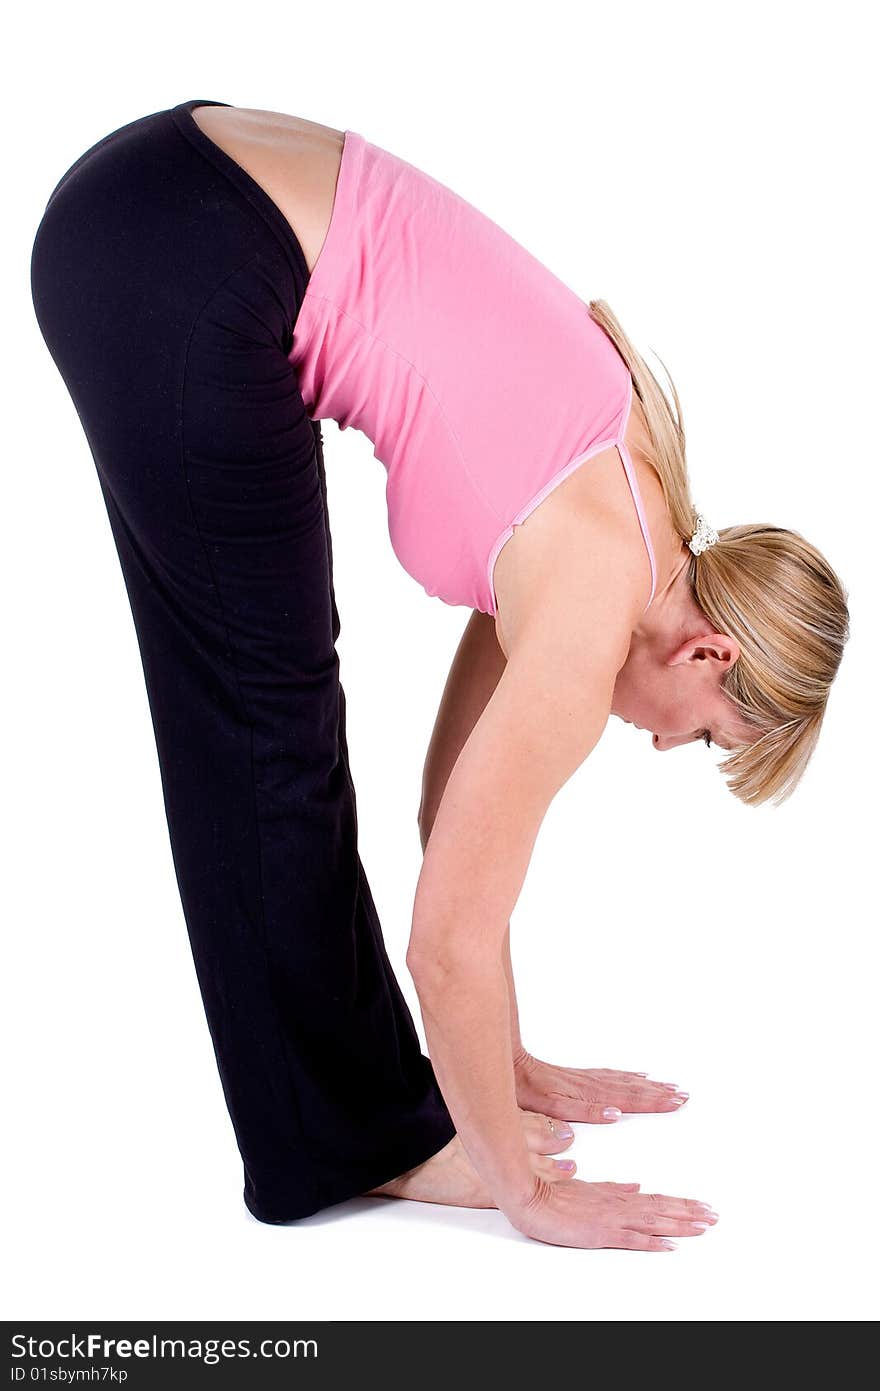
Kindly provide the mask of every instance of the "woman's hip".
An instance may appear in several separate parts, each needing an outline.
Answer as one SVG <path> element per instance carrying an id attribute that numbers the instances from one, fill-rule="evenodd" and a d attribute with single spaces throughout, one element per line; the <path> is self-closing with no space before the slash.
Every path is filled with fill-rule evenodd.
<path id="1" fill-rule="evenodd" d="M 163 392 L 181 375 L 186 347 L 200 315 L 224 283 L 246 264 L 258 269 L 239 290 L 251 298 L 237 306 L 235 333 L 252 334 L 255 342 L 287 355 L 308 278 L 304 257 L 292 232 L 258 184 L 202 134 L 184 104 L 140 118 L 105 137 L 73 163 L 51 193 L 35 235 L 31 261 L 32 295 L 38 322 L 51 353 L 79 404 L 88 412 L 89 396 L 124 392 L 126 383 Z"/>
<path id="2" fill-rule="evenodd" d="M 168 623 L 186 622 L 193 645 L 224 665 L 230 649 L 242 660 L 238 678 L 251 714 L 276 700 L 265 669 L 279 667 L 290 681 L 327 683 L 330 704 L 335 698 L 333 593 L 319 427 L 307 415 L 294 369 L 287 356 L 306 281 L 293 254 L 242 190 L 182 135 L 171 111 L 142 118 L 101 141 L 75 164 L 52 193 L 36 236 L 32 260 L 34 303 L 43 337 L 74 401 L 96 465 L 134 588 L 145 581 L 144 606 L 161 598 Z"/>

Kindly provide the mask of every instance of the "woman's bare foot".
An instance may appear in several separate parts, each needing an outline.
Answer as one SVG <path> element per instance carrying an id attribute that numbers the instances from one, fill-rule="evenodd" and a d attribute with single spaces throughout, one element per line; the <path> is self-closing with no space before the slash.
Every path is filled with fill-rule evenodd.
<path id="1" fill-rule="evenodd" d="M 556 1154 L 570 1147 L 574 1140 L 574 1131 L 567 1122 L 539 1113 L 520 1108 L 520 1114 L 527 1146 L 530 1151 L 540 1154 Z"/>
<path id="2" fill-rule="evenodd" d="M 368 1191 L 364 1196 L 385 1196 L 457 1206 L 483 1208 L 494 1208 L 496 1204 L 468 1158 L 458 1135 L 455 1135 L 449 1144 L 423 1163 L 383 1185 Z M 572 1167 L 564 1169 L 558 1166 L 558 1162 L 539 1153 L 529 1152 L 533 1170 L 549 1182 L 563 1181 L 573 1177 L 576 1167 L 573 1161 L 560 1161 Z"/>

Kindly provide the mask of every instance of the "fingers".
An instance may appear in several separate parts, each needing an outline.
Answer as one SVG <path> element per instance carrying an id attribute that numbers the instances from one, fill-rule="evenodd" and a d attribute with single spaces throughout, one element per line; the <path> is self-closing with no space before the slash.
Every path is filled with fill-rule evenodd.
<path id="1" fill-rule="evenodd" d="M 525 1085 L 518 1087 L 518 1097 L 524 1106 L 536 1106 L 539 1114 L 550 1113 L 571 1122 L 604 1125 L 617 1123 L 626 1114 L 673 1113 L 686 1104 L 690 1095 L 675 1084 L 651 1080 L 646 1074 L 605 1069 L 584 1070 L 568 1068 L 554 1068 L 542 1064 L 543 1071 L 531 1073 Z M 539 1152 L 552 1152 L 544 1143 Z"/>
<path id="2" fill-rule="evenodd" d="M 660 1236 L 646 1234 L 638 1231 L 623 1228 L 600 1230 L 597 1234 L 596 1246 L 649 1251 L 664 1251 L 676 1249 L 672 1242 Z"/>
<path id="3" fill-rule="evenodd" d="M 592 1124 L 614 1124 L 622 1118 L 623 1111 L 619 1105 L 582 1103 L 575 1103 L 573 1109 L 578 1113 L 572 1117 L 579 1121 Z"/>
<path id="4" fill-rule="evenodd" d="M 675 1249 L 668 1238 L 696 1237 L 704 1235 L 712 1224 L 707 1220 L 685 1220 L 650 1211 L 621 1213 L 619 1228 L 604 1229 L 602 1245 L 619 1246 L 623 1248 L 644 1250 Z"/>
<path id="5" fill-rule="evenodd" d="M 647 1251 L 675 1250 L 674 1238 L 702 1236 L 718 1218 L 707 1205 L 694 1200 L 639 1192 L 637 1184 L 620 1184 L 615 1182 L 587 1183 L 577 1181 L 573 1183 L 539 1183 L 540 1191 L 523 1214 L 524 1221 L 515 1223 L 526 1235 L 555 1244 L 586 1248 L 609 1247 Z M 532 1156 L 532 1164 L 560 1163 L 542 1157 Z"/>
<path id="6" fill-rule="evenodd" d="M 569 1103 L 568 1111 L 572 1121 L 593 1124 L 614 1124 L 621 1120 L 624 1114 L 648 1114 L 671 1113 L 680 1109 L 688 1099 L 688 1093 L 671 1093 L 660 1084 L 650 1084 L 650 1089 L 632 1084 L 629 1089 L 619 1086 L 609 1090 L 607 1098 L 599 1102 L 584 1100 L 573 1100 Z"/>
<path id="7" fill-rule="evenodd" d="M 648 1238 L 660 1239 L 701 1236 L 718 1221 L 718 1216 L 708 1205 L 698 1201 L 657 1194 L 626 1194 L 618 1192 L 619 1207 L 616 1222 L 622 1231 L 636 1234 L 639 1240 L 634 1249 L 659 1249 L 654 1245 L 645 1245 Z M 596 1185 L 612 1193 L 614 1185 Z M 630 1246 L 629 1240 L 625 1239 L 621 1244 Z"/>
<path id="8" fill-rule="evenodd" d="M 679 1109 L 689 1099 L 689 1093 L 680 1089 L 677 1084 L 649 1080 L 647 1074 L 623 1072 L 606 1069 L 598 1069 L 591 1076 L 602 1080 L 603 1107 L 618 1107 L 623 1113 L 636 1114 L 672 1112 Z M 587 1103 L 591 1102 L 593 1098 L 587 1097 Z"/>
<path id="9" fill-rule="evenodd" d="M 627 1228 L 660 1236 L 673 1237 L 701 1236 L 708 1230 L 710 1224 L 706 1221 L 687 1221 L 664 1216 L 659 1214 L 635 1214 L 623 1219 Z"/>
<path id="10" fill-rule="evenodd" d="M 626 1113 L 634 1114 L 657 1113 L 666 1113 L 678 1110 L 688 1099 L 689 1093 L 678 1090 L 675 1084 L 668 1084 L 638 1079 L 620 1084 L 612 1089 L 609 1095 L 609 1103 L 614 1102 Z"/>
<path id="11" fill-rule="evenodd" d="M 704 1221 L 714 1224 L 718 1219 L 718 1214 L 707 1204 L 697 1200 L 683 1199 L 661 1194 L 640 1194 L 640 1202 L 649 1209 L 664 1215 Z"/>

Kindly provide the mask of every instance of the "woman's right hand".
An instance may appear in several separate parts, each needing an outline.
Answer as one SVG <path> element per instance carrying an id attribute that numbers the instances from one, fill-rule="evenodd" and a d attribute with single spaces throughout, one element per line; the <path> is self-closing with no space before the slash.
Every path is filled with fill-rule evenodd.
<path id="1" fill-rule="evenodd" d="M 591 1183 L 573 1179 L 563 1183 L 550 1183 L 536 1175 L 531 1195 L 523 1201 L 499 1205 L 514 1227 L 528 1237 L 551 1244 L 581 1248 L 620 1248 L 651 1251 L 676 1249 L 670 1237 L 699 1236 L 717 1221 L 717 1215 L 708 1205 L 695 1200 L 641 1193 L 639 1184 Z"/>

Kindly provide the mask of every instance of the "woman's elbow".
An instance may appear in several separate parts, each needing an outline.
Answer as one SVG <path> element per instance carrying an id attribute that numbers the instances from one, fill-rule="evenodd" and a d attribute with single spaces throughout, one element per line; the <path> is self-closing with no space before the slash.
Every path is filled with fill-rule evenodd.
<path id="1" fill-rule="evenodd" d="M 406 963 L 420 999 L 440 999 L 453 993 L 459 995 L 491 974 L 495 964 L 501 961 L 500 950 L 493 951 L 490 944 L 474 927 L 452 932 L 445 925 L 442 931 L 423 924 L 412 932 L 406 956 Z"/>
<path id="2" fill-rule="evenodd" d="M 439 993 L 448 985 L 451 965 L 448 953 L 444 950 L 440 941 L 421 936 L 417 939 L 412 936 L 406 954 L 406 963 L 420 999 Z"/>

